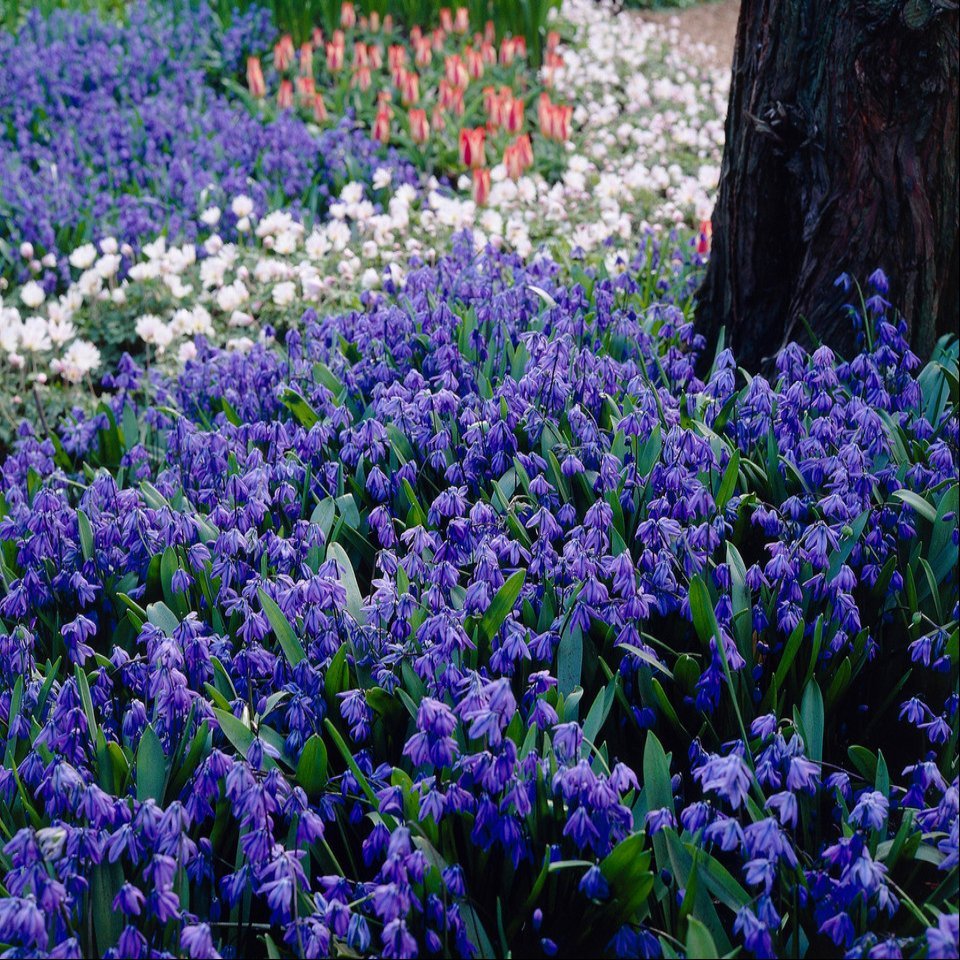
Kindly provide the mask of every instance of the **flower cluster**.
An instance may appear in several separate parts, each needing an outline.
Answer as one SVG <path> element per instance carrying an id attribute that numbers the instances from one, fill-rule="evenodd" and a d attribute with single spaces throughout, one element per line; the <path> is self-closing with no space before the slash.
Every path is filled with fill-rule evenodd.
<path id="1" fill-rule="evenodd" d="M 263 12 L 254 9 L 223 32 L 206 5 L 179 11 L 147 4 L 133 7 L 128 25 L 110 24 L 89 15 L 58 12 L 45 19 L 34 11 L 16 35 L 0 34 L 0 59 L 6 64 L 0 82 L 0 236 L 13 260 L 3 265 L 21 278 L 32 277 L 50 291 L 68 277 L 67 257 L 77 246 L 109 236 L 134 247 L 163 233 L 189 240 L 196 236 L 203 210 L 219 198 L 250 194 L 259 212 L 287 206 L 322 215 L 329 194 L 348 180 L 371 175 L 371 153 L 377 149 L 358 132 L 336 127 L 319 137 L 288 113 L 266 122 L 224 97 L 207 77 L 208 62 L 215 53 L 225 74 L 264 26 Z M 395 167 L 399 177 L 410 177 L 396 158 L 375 163 Z"/>
<path id="2" fill-rule="evenodd" d="M 440 173 L 471 171 L 475 184 L 487 180 L 488 153 L 501 160 L 516 178 L 533 165 L 548 170 L 559 158 L 542 143 L 534 151 L 525 117 L 525 106 L 535 74 L 527 64 L 524 38 L 504 37 L 496 47 L 492 20 L 484 32 L 469 39 L 469 15 L 462 7 L 429 33 L 415 25 L 407 36 L 395 29 L 391 17 L 357 17 L 348 4 L 343 7 L 342 26 L 327 39 L 319 27 L 314 29 L 313 38 L 296 49 L 289 34 L 281 37 L 273 48 L 272 65 L 266 76 L 260 57 L 248 57 L 246 77 L 249 94 L 257 100 L 271 95 L 280 111 L 296 107 L 303 115 L 323 124 L 349 110 L 359 116 L 377 141 L 402 145 L 422 168 Z M 541 115 L 538 136 L 562 142 L 569 140 L 571 107 L 556 107 L 568 120 L 562 130 L 555 125 L 545 126 Z M 559 35 L 552 32 L 546 44 L 551 62 L 560 65 Z"/>
<path id="3" fill-rule="evenodd" d="M 528 260 L 458 236 L 448 253 L 347 313 L 321 316 L 309 308 L 279 343 L 222 351 L 196 337 L 196 354 L 172 382 L 123 360 L 97 415 L 64 419 L 56 443 L 25 432 L 2 469 L 1 789 L 6 840 L 0 938 L 27 953 L 142 956 L 161 949 L 199 957 L 264 949 L 314 956 L 344 950 L 388 956 L 517 954 L 659 955 L 677 935 L 727 953 L 741 942 L 753 956 L 780 955 L 799 940 L 866 955 L 881 950 L 945 955 L 956 926 L 958 787 L 950 756 L 957 739 L 957 419 L 943 371 L 956 368 L 955 351 L 918 373 L 878 273 L 861 312 L 865 350 L 849 361 L 791 346 L 779 357 L 777 378 L 743 381 L 726 351 L 699 377 L 700 344 L 684 308 L 696 278 L 682 254 L 647 239 L 621 274 L 582 268 L 576 280 L 548 256 Z M 904 717 L 904 736 L 886 735 Z"/>

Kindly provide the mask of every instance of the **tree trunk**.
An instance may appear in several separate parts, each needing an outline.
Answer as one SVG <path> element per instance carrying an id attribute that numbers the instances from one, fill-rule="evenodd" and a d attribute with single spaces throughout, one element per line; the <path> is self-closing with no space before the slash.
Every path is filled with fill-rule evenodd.
<path id="1" fill-rule="evenodd" d="M 912 348 L 927 356 L 939 335 L 958 326 L 958 61 L 957 4 L 952 0 L 743 0 L 738 26 L 719 194 L 712 222 L 713 246 L 697 309 L 697 325 L 714 344 L 722 326 L 741 366 L 760 369 L 789 341 L 824 342 L 848 358 L 856 352 L 855 333 L 841 307 L 849 298 L 834 282 L 843 271 L 861 282 L 878 266 L 890 277 L 890 298 L 910 323 Z"/>

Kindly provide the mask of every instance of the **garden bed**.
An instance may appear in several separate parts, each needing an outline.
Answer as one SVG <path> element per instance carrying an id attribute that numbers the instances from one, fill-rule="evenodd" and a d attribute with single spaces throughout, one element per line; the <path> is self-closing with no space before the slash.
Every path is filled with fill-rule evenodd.
<path id="1" fill-rule="evenodd" d="M 145 5 L 123 22 L 73 14 L 31 15 L 18 38 L 0 39 L 4 119 L 5 288 L 0 306 L 5 453 L 0 472 L 0 943 L 10 956 L 829 956 L 956 956 L 958 848 L 958 349 L 953 337 L 922 361 L 911 353 L 886 274 L 841 279 L 858 354 L 788 345 L 766 376 L 742 369 L 722 341 L 709 352 L 694 323 L 695 296 L 706 260 L 728 78 L 662 25 L 573 0 L 525 45 L 452 10 L 420 25 L 336 5 L 305 25 L 252 9 L 228 21 L 202 6 L 179 20 Z M 126 217 L 178 168 L 191 171 L 158 220 Z M 70 154 L 73 206 L 46 178 Z M 41 66 L 55 47 L 72 69 L 48 83 Z M 504 154 L 525 137 L 533 158 Z"/>

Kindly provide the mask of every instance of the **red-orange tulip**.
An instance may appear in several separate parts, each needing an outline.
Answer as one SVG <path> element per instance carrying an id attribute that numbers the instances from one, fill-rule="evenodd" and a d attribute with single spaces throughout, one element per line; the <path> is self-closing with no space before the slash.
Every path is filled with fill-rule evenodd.
<path id="1" fill-rule="evenodd" d="M 411 138 L 415 144 L 423 144 L 429 139 L 430 131 L 430 126 L 424 109 L 413 108 L 409 112 L 408 116 L 410 128 Z"/>
<path id="2" fill-rule="evenodd" d="M 246 73 L 248 89 L 254 97 L 261 98 L 265 96 L 266 91 L 266 87 L 260 59 L 257 57 L 252 56 L 247 58 L 247 69 Z"/>
<path id="3" fill-rule="evenodd" d="M 283 72 L 287 70 L 293 62 L 295 52 L 292 37 L 288 34 L 284 34 L 275 45 L 273 57 L 274 61 L 274 65 L 278 72 Z"/>
<path id="4" fill-rule="evenodd" d="M 485 137 L 486 131 L 482 126 L 477 128 L 464 128 L 460 130 L 458 141 L 460 161 L 466 168 L 477 168 L 483 166 L 485 162 Z"/>
<path id="5" fill-rule="evenodd" d="M 486 168 L 475 168 L 472 174 L 472 192 L 474 201 L 479 205 L 484 205 L 487 201 L 489 197 L 491 186 L 491 177 L 490 170 Z"/>

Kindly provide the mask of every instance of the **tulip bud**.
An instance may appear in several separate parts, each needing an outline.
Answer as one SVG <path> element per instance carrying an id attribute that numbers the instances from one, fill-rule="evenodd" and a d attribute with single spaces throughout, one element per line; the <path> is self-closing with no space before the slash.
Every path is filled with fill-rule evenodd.
<path id="1" fill-rule="evenodd" d="M 301 76 L 313 76 L 313 44 L 306 42 L 300 45 L 299 60 L 299 71 Z"/>
<path id="2" fill-rule="evenodd" d="M 257 98 L 265 97 L 266 87 L 260 59 L 257 57 L 252 56 L 247 58 L 247 83 L 250 94 Z"/>
<path id="3" fill-rule="evenodd" d="M 372 75 L 368 66 L 360 66 L 355 71 L 353 79 L 353 85 L 361 90 L 365 92 L 369 90 L 372 84 Z"/>
<path id="4" fill-rule="evenodd" d="M 274 65 L 277 71 L 282 73 L 288 69 L 292 63 L 294 56 L 294 47 L 292 39 L 289 34 L 284 34 L 276 44 L 274 48 Z"/>
<path id="5" fill-rule="evenodd" d="M 314 97 L 313 102 L 313 110 L 314 118 L 317 123 L 325 123 L 328 119 L 328 112 L 321 93 L 317 92 Z"/>
<path id="6" fill-rule="evenodd" d="M 477 168 L 483 166 L 485 161 L 485 149 L 484 145 L 486 130 L 482 127 L 472 129 L 464 128 L 460 130 L 458 141 L 460 161 L 466 168 Z"/>
<path id="7" fill-rule="evenodd" d="M 409 106 L 415 104 L 419 101 L 419 77 L 414 71 L 404 71 L 401 77 L 400 90 L 401 100 L 405 106 Z"/>
<path id="8" fill-rule="evenodd" d="M 385 145 L 389 142 L 391 134 L 390 128 L 392 112 L 387 104 L 383 103 L 378 109 L 375 118 L 373 129 L 373 137 L 381 143 Z"/>
<path id="9" fill-rule="evenodd" d="M 415 144 L 421 145 L 429 139 L 430 131 L 430 126 L 424 109 L 418 109 L 414 108 L 409 111 L 408 117 L 409 121 L 411 138 Z"/>
<path id="10" fill-rule="evenodd" d="M 487 201 L 489 197 L 491 186 L 491 176 L 489 168 L 477 168 L 473 170 L 472 189 L 473 198 L 477 205 L 484 205 Z"/>
<path id="11" fill-rule="evenodd" d="M 328 70 L 332 73 L 337 73 L 343 68 L 344 62 L 344 47 L 336 43 L 327 42 L 326 47 L 326 57 Z"/>

